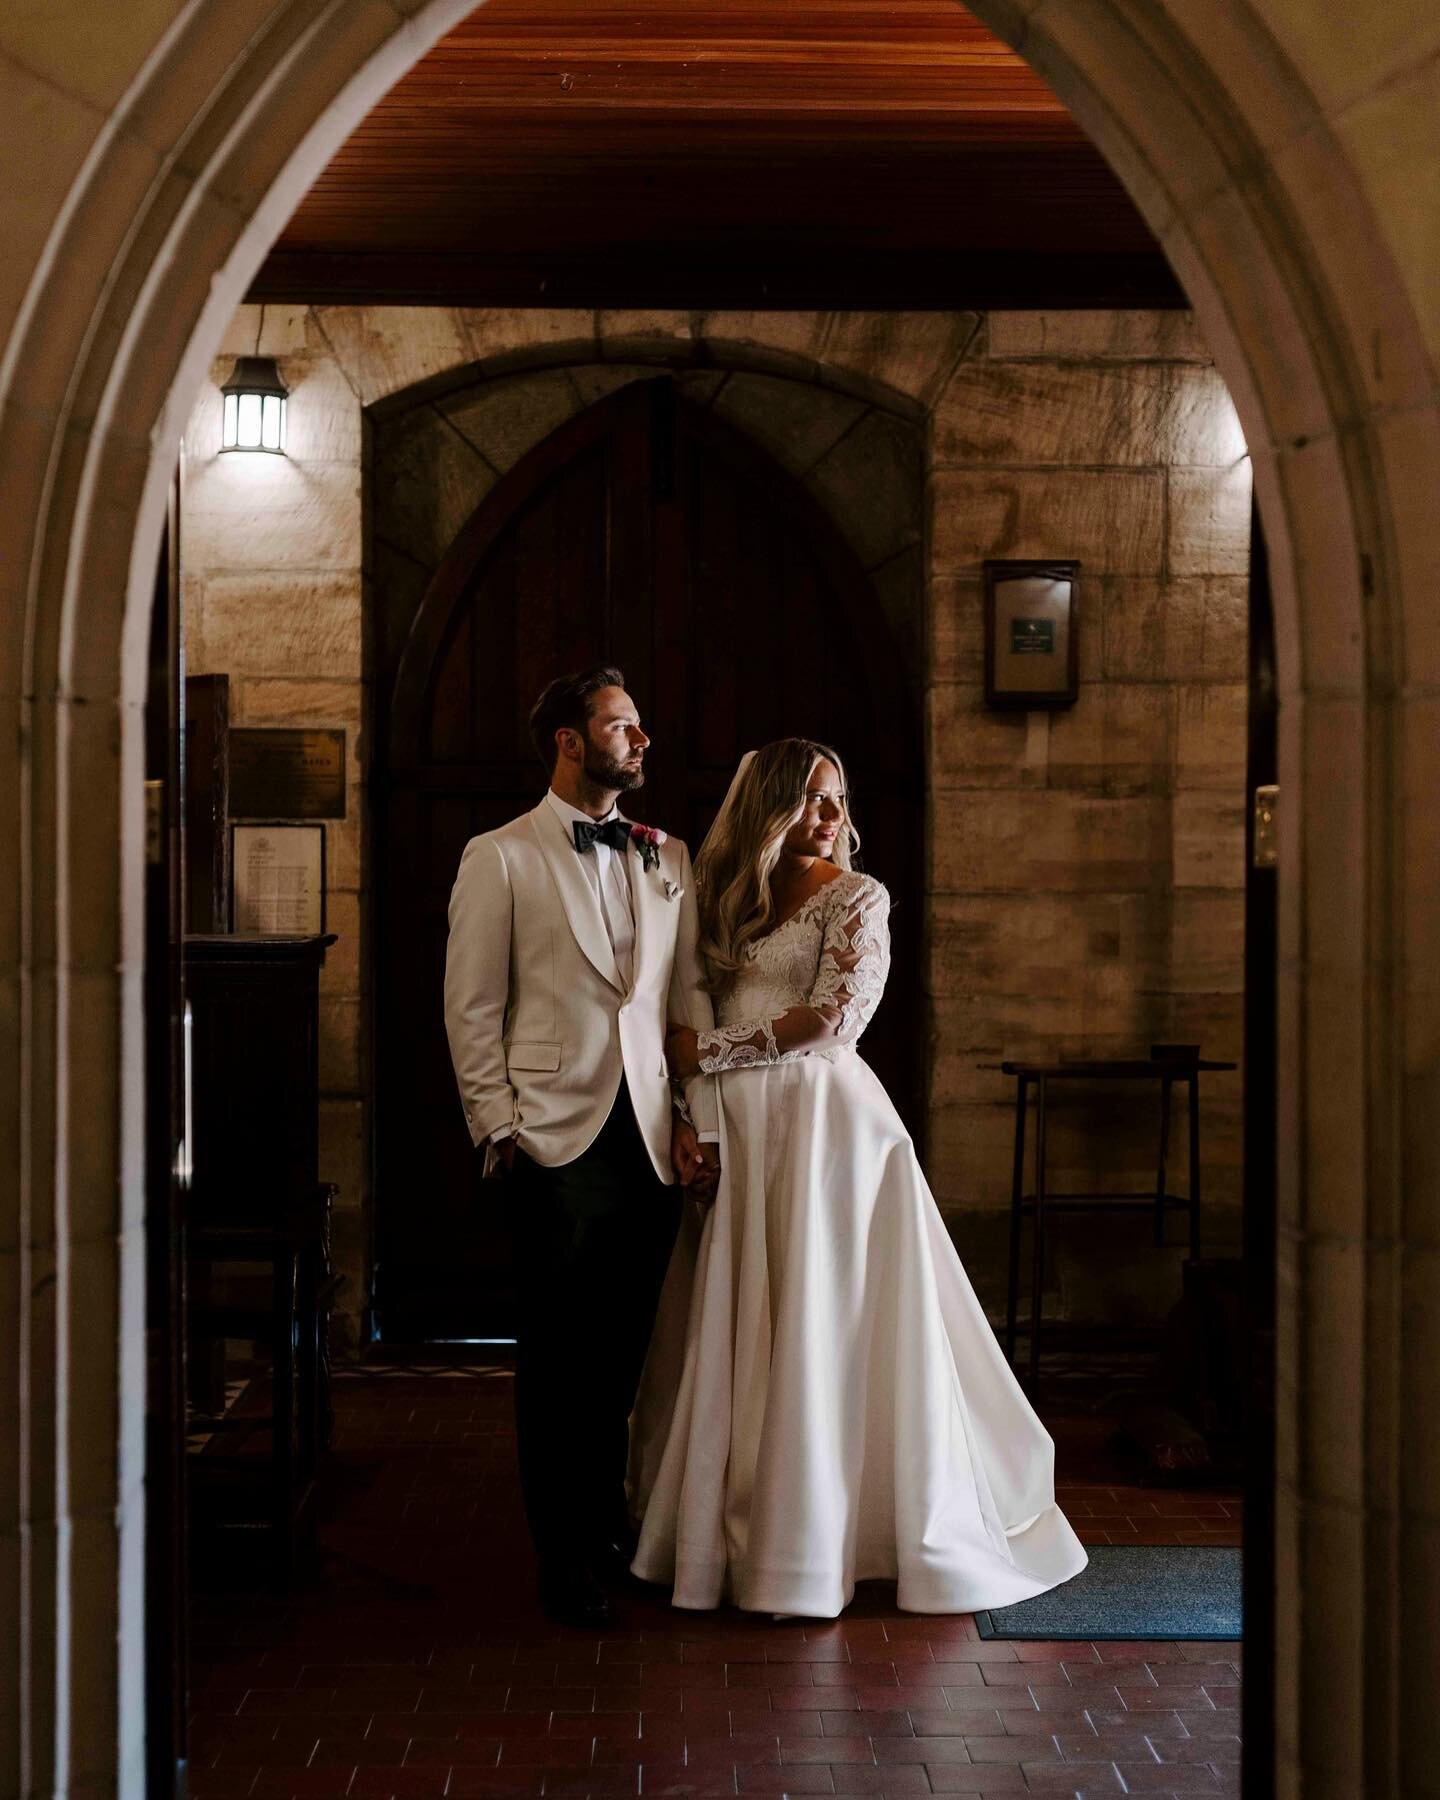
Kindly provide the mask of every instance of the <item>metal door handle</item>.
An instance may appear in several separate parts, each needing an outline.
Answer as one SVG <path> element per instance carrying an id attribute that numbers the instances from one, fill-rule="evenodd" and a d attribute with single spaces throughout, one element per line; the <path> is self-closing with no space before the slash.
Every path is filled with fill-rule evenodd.
<path id="1" fill-rule="evenodd" d="M 191 1002 L 186 998 L 183 1006 L 181 1035 L 182 1039 L 183 1127 L 176 1155 L 176 1182 L 181 1192 L 190 1193 L 193 1181 L 193 1014 Z"/>
<path id="2" fill-rule="evenodd" d="M 1255 787 L 1253 798 L 1252 865 L 1256 868 L 1275 868 L 1278 863 L 1278 787 L 1272 784 Z"/>

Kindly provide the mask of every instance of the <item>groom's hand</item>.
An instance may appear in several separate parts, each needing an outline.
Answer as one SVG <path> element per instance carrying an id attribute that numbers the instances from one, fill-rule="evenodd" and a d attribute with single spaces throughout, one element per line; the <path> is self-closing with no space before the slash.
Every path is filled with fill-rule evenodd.
<path id="1" fill-rule="evenodd" d="M 491 1145 L 497 1162 L 507 1176 L 512 1173 L 516 1150 L 516 1144 L 513 1135 L 509 1135 L 497 1141 L 492 1140 Z"/>

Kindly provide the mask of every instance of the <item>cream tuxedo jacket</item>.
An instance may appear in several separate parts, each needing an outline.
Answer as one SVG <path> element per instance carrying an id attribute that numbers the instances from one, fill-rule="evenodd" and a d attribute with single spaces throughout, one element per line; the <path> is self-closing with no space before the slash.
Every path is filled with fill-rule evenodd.
<path id="1" fill-rule="evenodd" d="M 669 1151 L 673 1108 L 663 1048 L 667 1022 L 708 1030 L 713 1024 L 711 1002 L 701 985 L 693 879 L 687 847 L 672 837 L 659 849 L 660 867 L 647 869 L 635 844 L 624 852 L 636 925 L 632 985 L 624 990 L 599 903 L 564 824 L 544 800 L 531 813 L 467 843 L 450 900 L 445 985 L 445 1023 L 465 1116 L 475 1145 L 507 1125 L 526 1154 L 547 1167 L 571 1162 L 589 1146 L 606 1120 L 623 1076 L 657 1175 L 672 1183 Z M 687 1085 L 687 1100 L 699 1131 L 717 1130 L 713 1079 L 701 1077 Z"/>

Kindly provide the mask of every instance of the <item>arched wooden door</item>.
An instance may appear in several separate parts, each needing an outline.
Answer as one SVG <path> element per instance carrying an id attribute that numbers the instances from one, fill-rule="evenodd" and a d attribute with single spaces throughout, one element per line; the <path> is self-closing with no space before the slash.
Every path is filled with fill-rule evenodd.
<path id="1" fill-rule="evenodd" d="M 552 675 L 603 658 L 620 663 L 652 739 L 645 786 L 626 808 L 699 846 L 743 750 L 788 733 L 832 742 L 846 759 L 867 866 L 895 894 L 896 963 L 889 994 L 866 1038 L 866 1053 L 915 1130 L 919 1128 L 923 1022 L 920 983 L 923 806 L 920 720 L 882 615 L 864 574 L 818 504 L 750 442 L 658 380 L 634 384 L 575 418 L 524 458 L 484 501 L 455 540 L 414 617 L 396 670 L 376 670 L 390 705 L 378 723 L 374 783 L 376 836 L 376 1051 L 377 1319 L 387 1340 L 509 1336 L 511 1322 L 502 1223 L 464 1129 L 442 1026 L 447 896 L 466 840 L 533 807 L 545 786 L 525 725 L 532 699 Z M 397 642 L 395 622 L 381 619 L 375 642 Z"/>

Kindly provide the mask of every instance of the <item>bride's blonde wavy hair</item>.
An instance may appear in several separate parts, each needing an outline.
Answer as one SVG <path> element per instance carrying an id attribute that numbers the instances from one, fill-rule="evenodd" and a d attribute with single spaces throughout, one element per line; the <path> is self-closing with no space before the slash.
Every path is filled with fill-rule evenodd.
<path id="1" fill-rule="evenodd" d="M 695 873 L 701 951 L 708 966 L 710 991 L 721 995 L 733 984 L 747 946 L 773 928 L 776 913 L 769 885 L 787 833 L 803 814 L 811 778 L 820 761 L 829 760 L 838 772 L 844 801 L 844 816 L 834 844 L 833 861 L 847 871 L 860 840 L 850 816 L 848 788 L 841 757 L 824 743 L 791 736 L 771 743 L 744 757 L 724 803 L 696 858 Z"/>

